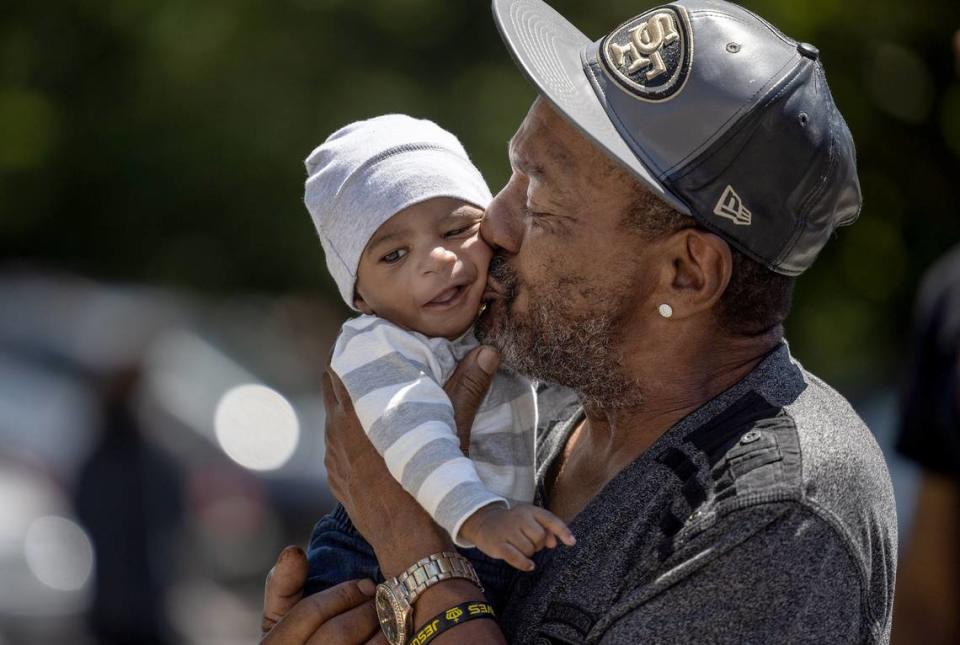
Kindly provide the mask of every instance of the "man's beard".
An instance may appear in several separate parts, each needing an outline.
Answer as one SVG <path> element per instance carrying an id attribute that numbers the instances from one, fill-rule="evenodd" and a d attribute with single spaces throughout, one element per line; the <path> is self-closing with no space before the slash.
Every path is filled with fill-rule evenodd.
<path id="1" fill-rule="evenodd" d="M 637 406 L 642 400 L 639 384 L 624 375 L 622 356 L 616 346 L 618 315 L 623 308 L 624 295 L 611 290 L 601 293 L 596 289 L 585 288 L 583 280 L 572 278 L 560 279 L 554 288 L 530 295 L 529 312 L 522 316 L 512 313 L 511 308 L 520 286 L 519 276 L 506 264 L 501 256 L 494 256 L 488 273 L 503 286 L 502 300 L 491 307 L 499 310 L 496 314 L 489 309 L 478 321 L 476 334 L 481 342 L 492 345 L 500 351 L 504 366 L 524 375 L 565 386 L 576 390 L 586 406 L 604 409 L 612 409 Z M 575 313 L 571 307 L 569 294 L 575 289 L 592 304 L 591 311 Z"/>

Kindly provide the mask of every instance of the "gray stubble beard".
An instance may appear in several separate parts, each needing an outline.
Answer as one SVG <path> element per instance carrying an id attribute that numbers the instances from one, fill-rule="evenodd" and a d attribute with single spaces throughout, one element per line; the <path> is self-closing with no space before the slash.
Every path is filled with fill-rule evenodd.
<path id="1" fill-rule="evenodd" d="M 617 347 L 617 315 L 624 299 L 609 292 L 601 294 L 575 280 L 559 281 L 556 289 L 530 298 L 530 312 L 522 318 L 510 312 L 519 284 L 518 276 L 502 262 L 494 260 L 489 271 L 505 288 L 503 299 L 494 306 L 500 312 L 488 311 L 478 324 L 476 332 L 480 341 L 495 346 L 500 352 L 504 366 L 523 375 L 568 387 L 576 391 L 586 406 L 599 409 L 618 409 L 638 406 L 643 400 L 640 383 L 625 376 L 622 355 Z M 595 310 L 586 314 L 573 312 L 563 293 L 565 289 L 579 289 L 584 299 L 595 300 Z"/>

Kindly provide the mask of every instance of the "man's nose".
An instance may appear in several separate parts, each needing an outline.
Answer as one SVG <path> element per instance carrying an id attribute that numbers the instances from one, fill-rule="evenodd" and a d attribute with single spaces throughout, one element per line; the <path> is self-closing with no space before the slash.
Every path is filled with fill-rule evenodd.
<path id="1" fill-rule="evenodd" d="M 458 260 L 458 256 L 452 251 L 443 246 L 439 245 L 429 251 L 424 261 L 423 268 L 425 273 L 446 271 L 451 266 Z"/>
<path id="2" fill-rule="evenodd" d="M 488 206 L 480 227 L 480 235 L 494 250 L 513 254 L 517 253 L 522 242 L 523 228 L 523 221 L 518 206 L 515 193 L 509 184 L 492 199 Z"/>

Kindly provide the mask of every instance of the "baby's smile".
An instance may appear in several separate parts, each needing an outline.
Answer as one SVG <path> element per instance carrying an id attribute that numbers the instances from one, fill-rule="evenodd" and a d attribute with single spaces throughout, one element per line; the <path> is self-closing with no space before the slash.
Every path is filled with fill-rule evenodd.
<path id="1" fill-rule="evenodd" d="M 457 285 L 446 289 L 437 296 L 423 306 L 438 308 L 448 308 L 460 304 L 463 295 L 466 293 L 468 285 Z"/>

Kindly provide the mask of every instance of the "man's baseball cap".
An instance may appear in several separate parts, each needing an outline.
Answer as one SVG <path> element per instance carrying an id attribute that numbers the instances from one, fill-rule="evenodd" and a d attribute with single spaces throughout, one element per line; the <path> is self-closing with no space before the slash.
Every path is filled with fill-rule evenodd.
<path id="1" fill-rule="evenodd" d="M 622 24 L 594 43 L 542 0 L 492 0 L 495 21 L 518 66 L 536 86 L 543 97 L 599 147 L 627 169 L 669 205 L 725 238 L 731 245 L 776 272 L 796 276 L 810 266 L 837 226 L 851 224 L 859 215 L 861 200 L 853 139 L 832 98 L 816 47 L 789 39 L 765 20 L 737 5 L 719 0 L 681 0 L 654 8 Z"/>

